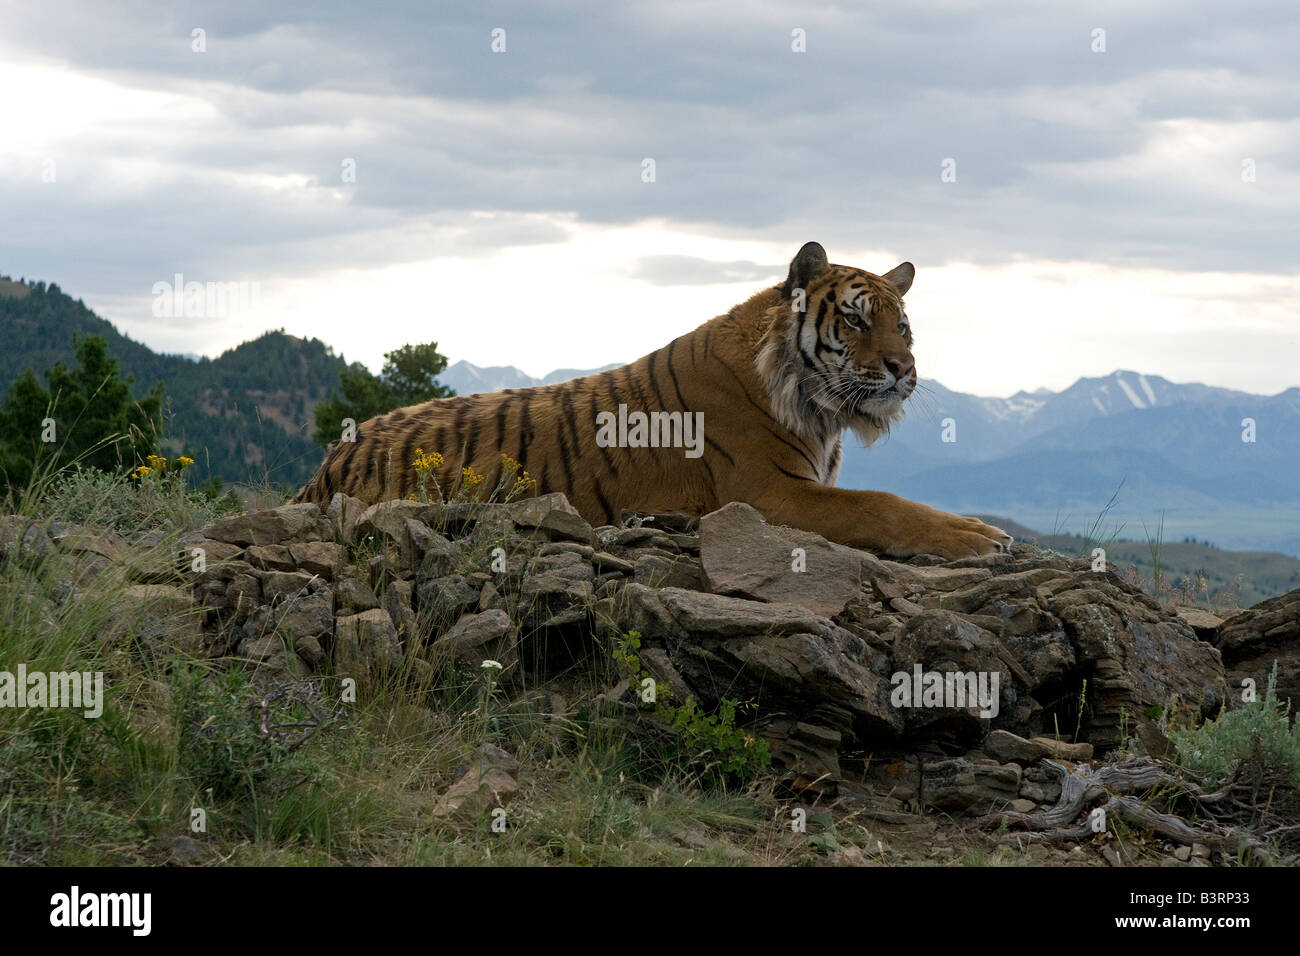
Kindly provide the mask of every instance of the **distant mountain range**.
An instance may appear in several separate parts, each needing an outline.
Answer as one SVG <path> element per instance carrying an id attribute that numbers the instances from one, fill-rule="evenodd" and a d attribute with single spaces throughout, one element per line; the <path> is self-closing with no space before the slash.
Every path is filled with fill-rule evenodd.
<path id="1" fill-rule="evenodd" d="M 438 379 L 440 383 L 450 386 L 460 395 L 497 391 L 509 388 L 522 388 L 553 384 L 618 367 L 620 362 L 591 370 L 563 369 L 556 370 L 539 379 L 530 376 L 513 366 L 479 367 L 463 360 L 450 364 Z"/>
<path id="2" fill-rule="evenodd" d="M 1101 378 L 1083 378 L 1058 393 L 1043 389 L 995 399 L 956 392 L 925 380 L 891 434 L 865 450 L 848 434 L 839 485 L 890 491 L 952 511 L 1009 515 L 1044 532 L 1118 534 L 1141 541 L 1156 536 L 1161 519 L 1166 541 L 1194 537 L 1226 548 L 1269 550 L 1300 556 L 1300 387 L 1264 397 L 1122 370 Z M 166 383 L 171 444 L 199 454 L 199 469 L 231 481 L 300 484 L 319 463 L 321 452 L 309 439 L 314 405 L 336 388 L 345 360 L 324 343 L 271 331 L 212 360 L 160 355 L 127 337 L 51 284 L 21 284 L 0 279 L 0 392 L 28 367 L 42 372 L 56 361 L 71 363 L 73 334 L 99 334 L 142 391 L 160 378 Z M 457 360 L 439 379 L 461 394 L 554 383 L 600 370 L 559 369 L 538 380 L 511 366 L 481 367 Z"/>

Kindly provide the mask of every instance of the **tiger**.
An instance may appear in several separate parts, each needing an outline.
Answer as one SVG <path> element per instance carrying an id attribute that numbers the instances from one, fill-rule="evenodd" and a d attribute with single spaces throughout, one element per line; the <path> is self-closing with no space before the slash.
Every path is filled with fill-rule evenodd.
<path id="1" fill-rule="evenodd" d="M 624 512 L 707 514 L 730 502 L 746 502 L 771 523 L 809 531 L 843 545 L 899 558 L 928 553 L 952 560 L 1009 551 L 1012 537 L 977 518 L 947 513 L 891 493 L 836 488 L 846 429 L 867 446 L 889 431 L 917 386 L 912 329 L 903 302 L 916 270 L 906 261 L 882 275 L 830 262 L 822 245 L 809 241 L 794 256 L 784 282 L 758 291 L 746 301 L 628 365 L 556 384 L 436 399 L 376 416 L 357 426 L 354 440 L 333 443 L 323 463 L 294 500 L 326 506 L 338 491 L 370 503 L 412 496 L 418 487 L 414 456 L 437 450 L 436 487 L 452 488 L 469 467 L 492 489 L 515 463 L 533 479 L 528 496 L 560 491 L 591 526 L 618 524 Z"/>

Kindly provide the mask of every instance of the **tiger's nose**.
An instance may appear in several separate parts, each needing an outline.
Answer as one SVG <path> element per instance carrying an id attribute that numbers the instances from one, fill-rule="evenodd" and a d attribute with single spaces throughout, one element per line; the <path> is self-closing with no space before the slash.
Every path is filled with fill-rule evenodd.
<path id="1" fill-rule="evenodd" d="M 901 381 L 914 370 L 914 362 L 909 359 L 902 359 L 891 357 L 884 357 L 883 361 L 888 371 L 894 376 L 896 380 Z"/>

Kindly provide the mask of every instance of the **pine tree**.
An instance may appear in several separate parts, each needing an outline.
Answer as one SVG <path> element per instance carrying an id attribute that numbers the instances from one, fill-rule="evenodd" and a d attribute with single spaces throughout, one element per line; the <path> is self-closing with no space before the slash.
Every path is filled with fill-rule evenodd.
<path id="1" fill-rule="evenodd" d="M 109 354 L 104 337 L 90 336 L 74 340 L 77 366 L 71 370 L 58 362 L 44 374 L 49 387 L 43 386 L 30 369 L 12 384 L 0 413 L 0 466 L 3 470 L 2 480 L 11 494 L 25 489 L 41 465 L 55 467 L 74 462 L 108 471 L 123 470 L 157 451 L 161 428 L 162 382 L 137 401 L 131 397 L 132 377 L 122 377 L 118 361 Z"/>
<path id="2" fill-rule="evenodd" d="M 354 363 L 340 372 L 340 394 L 334 395 L 316 405 L 313 440 L 325 447 L 340 437 L 344 419 L 351 419 L 358 424 L 370 418 L 393 409 L 453 395 L 453 390 L 438 383 L 436 379 L 446 368 L 449 359 L 439 353 L 435 342 L 417 345 L 406 345 L 385 355 L 385 363 L 379 376 L 375 376 L 359 363 Z"/>

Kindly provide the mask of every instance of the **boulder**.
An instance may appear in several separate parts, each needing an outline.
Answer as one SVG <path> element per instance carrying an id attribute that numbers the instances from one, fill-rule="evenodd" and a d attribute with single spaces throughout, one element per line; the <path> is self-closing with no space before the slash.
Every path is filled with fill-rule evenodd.
<path id="1" fill-rule="evenodd" d="M 992 577 L 992 572 L 984 567 L 959 568 L 946 566 L 924 567 L 912 566 L 886 560 L 879 562 L 893 579 L 914 592 L 926 591 L 945 592 L 967 588 Z"/>
<path id="2" fill-rule="evenodd" d="M 289 545 L 289 553 L 292 564 L 303 571 L 320 576 L 326 580 L 332 581 L 336 578 L 346 561 L 346 551 L 344 547 L 334 542 L 321 541 L 317 542 L 294 542 Z"/>
<path id="3" fill-rule="evenodd" d="M 289 540 L 308 541 L 323 540 L 331 530 L 318 505 L 308 503 L 300 503 L 228 517 L 202 530 L 207 538 L 244 547 L 255 545 L 277 545 Z"/>
<path id="4" fill-rule="evenodd" d="M 338 542 L 352 542 L 355 538 L 357 524 L 370 506 L 361 499 L 336 492 L 332 497 L 326 513 L 332 536 Z"/>
<path id="5" fill-rule="evenodd" d="M 1164 706 L 1176 697 L 1204 716 L 1214 715 L 1227 700 L 1226 678 L 1219 650 L 1199 640 L 1188 624 L 1139 592 L 1131 593 L 1116 585 L 1118 577 L 1111 582 L 1080 581 L 1080 587 L 1061 591 L 1052 597 L 1049 608 L 1062 621 L 1081 667 L 1086 661 L 1093 669 L 1085 693 L 1085 717 L 1082 736 L 1102 751 L 1119 745 L 1124 735 L 1124 722 L 1154 706 Z"/>
<path id="6" fill-rule="evenodd" d="M 754 698 L 763 713 L 806 713 L 821 706 L 829 716 L 819 723 L 851 740 L 868 733 L 892 734 L 903 729 L 902 715 L 889 705 L 888 658 L 843 628 L 798 605 L 760 602 L 673 588 L 657 590 L 633 583 L 626 585 L 615 599 L 597 613 L 602 622 L 615 621 L 618 631 L 639 631 L 645 648 L 662 648 L 675 671 L 698 700 L 711 707 L 723 697 Z"/>
<path id="7" fill-rule="evenodd" d="M 195 562 L 201 557 L 204 571 L 213 571 L 227 563 L 245 559 L 245 549 L 237 545 L 206 538 L 199 534 L 192 534 L 183 538 L 178 550 L 179 566 L 184 571 L 193 570 Z"/>
<path id="8" fill-rule="evenodd" d="M 111 562 L 117 562 L 124 558 L 130 546 L 125 538 L 113 532 L 91 531 L 73 523 L 55 522 L 48 529 L 49 537 L 61 551 L 74 554 L 88 553 L 95 554 Z"/>
<path id="9" fill-rule="evenodd" d="M 1277 694 L 1279 698 L 1291 701 L 1293 714 L 1300 711 L 1300 588 L 1261 602 L 1224 620 L 1218 629 L 1218 645 L 1226 670 L 1233 703 L 1240 702 L 1243 682 L 1248 679 L 1255 681 L 1258 696 L 1263 696 L 1275 662 L 1277 666 Z"/>
<path id="10" fill-rule="evenodd" d="M 921 769 L 921 800 L 927 807 L 948 812 L 979 815 L 1008 807 L 1013 800 L 1019 799 L 1022 769 L 1014 763 L 1003 764 L 993 759 L 976 754 L 955 758 L 923 759 Z"/>
<path id="11" fill-rule="evenodd" d="M 1190 624 L 1200 639 L 1214 643 L 1217 638 L 1219 628 L 1225 618 L 1202 608 L 1196 607 L 1177 607 L 1177 614 Z"/>
<path id="12" fill-rule="evenodd" d="M 516 528 L 525 533 L 536 532 L 549 540 L 568 540 L 594 546 L 597 542 L 590 525 L 585 521 L 562 493 L 550 493 L 536 497 L 523 499 L 503 505 L 496 506 L 497 514 L 510 522 Z"/>
<path id="13" fill-rule="evenodd" d="M 20 515 L 0 515 L 0 559 L 33 567 L 55 552 L 55 548 L 48 535 L 42 527 L 31 519 Z"/>
<path id="14" fill-rule="evenodd" d="M 492 757 L 484 757 L 473 762 L 469 767 L 434 804 L 430 814 L 436 818 L 453 818 L 464 823 L 474 823 L 484 819 L 495 810 L 504 809 L 518 792 L 520 786 L 511 773 Z"/>
<path id="15" fill-rule="evenodd" d="M 1088 743 L 1070 743 L 1046 737 L 1023 738 L 1004 730 L 993 730 L 984 743 L 984 751 L 1002 763 L 1033 764 L 1044 758 L 1059 760 L 1083 761 L 1092 760 L 1094 747 Z"/>
<path id="16" fill-rule="evenodd" d="M 509 671 L 518 660 L 516 627 L 504 611 L 494 609 L 475 614 L 465 614 L 448 630 L 433 642 L 430 653 L 435 660 L 454 660 L 478 668 L 486 660 L 494 660 L 501 664 L 504 672 Z"/>
<path id="17" fill-rule="evenodd" d="M 99 639 L 112 641 L 124 637 L 133 637 L 156 649 L 176 646 L 188 652 L 196 651 L 202 617 L 194 606 L 191 594 L 177 587 L 153 584 L 135 584 L 124 588 L 116 597 L 105 628 Z"/>
<path id="18" fill-rule="evenodd" d="M 477 606 L 480 592 L 465 578 L 459 575 L 447 575 L 442 577 L 432 578 L 418 585 L 415 592 L 416 612 L 422 627 L 435 627 L 456 621 L 461 615 Z"/>
<path id="19" fill-rule="evenodd" d="M 413 589 L 411 581 L 393 580 L 388 582 L 384 590 L 382 604 L 397 628 L 399 635 L 405 640 L 411 640 L 417 636 L 417 623 L 413 608 Z"/>
<path id="20" fill-rule="evenodd" d="M 427 523 L 437 514 L 437 506 L 416 501 L 404 500 L 388 500 L 370 506 L 360 517 L 355 527 L 354 540 L 359 542 L 373 538 L 377 541 L 385 541 L 396 547 L 407 567 L 416 562 L 421 552 L 416 545 L 416 540 L 427 541 L 433 534 Z"/>
<path id="21" fill-rule="evenodd" d="M 379 602 L 368 580 L 360 573 L 355 570 L 350 570 L 340 574 L 334 589 L 340 611 L 355 613 L 379 608 Z"/>
<path id="22" fill-rule="evenodd" d="M 256 569 L 271 571 L 292 572 L 297 570 L 297 566 L 291 555 L 289 546 L 284 545 L 256 545 L 246 548 L 246 560 Z"/>
<path id="23" fill-rule="evenodd" d="M 305 589 L 288 598 L 278 610 L 277 630 L 295 643 L 304 638 L 318 639 L 331 637 L 334 627 L 333 594 L 329 588 L 323 587 L 313 592 Z"/>
<path id="24" fill-rule="evenodd" d="M 903 711 L 905 727 L 911 735 L 945 738 L 951 741 L 971 745 L 985 736 L 993 722 L 1027 728 L 1035 711 L 1025 698 L 1029 689 L 1015 672 L 1015 664 L 996 636 L 947 611 L 926 610 L 909 620 L 894 641 L 892 686 L 907 692 L 890 697 Z M 922 676 L 920 683 L 924 689 L 927 674 L 943 675 L 945 704 L 948 700 L 947 685 L 952 684 L 952 702 L 966 706 L 936 706 L 926 693 L 916 700 L 917 670 Z M 971 682 L 965 676 L 973 674 L 976 699 L 970 699 Z M 978 699 L 978 692 L 987 691 L 989 696 L 982 704 Z"/>
<path id="25" fill-rule="evenodd" d="M 672 587 L 698 590 L 704 587 L 703 576 L 699 562 L 683 556 L 669 558 L 655 554 L 640 554 L 634 566 L 634 581 L 652 587 Z"/>
<path id="26" fill-rule="evenodd" d="M 551 618 L 568 611 L 585 613 L 585 607 L 592 597 L 593 568 L 577 553 L 564 552 L 536 559 L 521 583 L 520 592 L 521 609 L 538 618 Z"/>
<path id="27" fill-rule="evenodd" d="M 835 784 L 843 777 L 838 758 L 844 735 L 834 730 L 792 718 L 778 718 L 765 723 L 759 732 L 768 743 L 773 766 L 784 772 L 786 785 L 796 790 L 833 794 Z"/>
<path id="28" fill-rule="evenodd" d="M 378 608 L 335 618 L 332 652 L 332 663 L 336 675 L 356 677 L 360 682 L 381 678 L 394 671 L 401 665 L 402 651 L 396 628 L 386 612 Z"/>
<path id="29" fill-rule="evenodd" d="M 657 599 L 669 613 L 681 638 L 701 640 L 789 634 L 820 631 L 830 624 L 825 618 L 797 604 L 756 601 L 677 588 L 664 588 L 657 591 Z M 652 590 L 641 585 L 628 585 L 623 592 L 648 597 Z"/>
<path id="30" fill-rule="evenodd" d="M 309 586 L 313 580 L 314 576 L 305 572 L 262 571 L 255 573 L 262 583 L 262 599 L 264 603 L 275 603 L 277 599 L 287 600 Z"/>
<path id="31" fill-rule="evenodd" d="M 746 504 L 734 502 L 700 519 L 700 555 L 708 588 L 715 593 L 771 602 L 797 604 L 825 617 L 834 616 L 861 593 L 868 573 L 891 576 L 873 556 L 828 541 L 818 535 L 796 529 L 769 525 L 758 511 Z"/>

